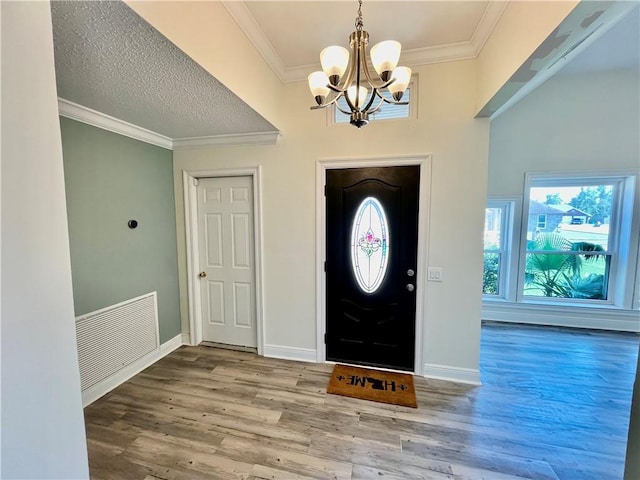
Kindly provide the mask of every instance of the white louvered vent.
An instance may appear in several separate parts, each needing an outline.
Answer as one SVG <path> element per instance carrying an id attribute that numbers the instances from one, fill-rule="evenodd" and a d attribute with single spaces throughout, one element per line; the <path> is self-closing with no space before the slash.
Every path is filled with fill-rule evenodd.
<path id="1" fill-rule="evenodd" d="M 159 348 L 157 304 L 156 291 L 76 318 L 76 330 L 82 389 L 83 391 L 112 375 L 143 356 Z"/>

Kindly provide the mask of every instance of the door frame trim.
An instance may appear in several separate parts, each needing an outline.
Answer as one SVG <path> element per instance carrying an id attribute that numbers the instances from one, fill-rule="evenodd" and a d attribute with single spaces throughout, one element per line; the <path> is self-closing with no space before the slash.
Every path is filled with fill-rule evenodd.
<path id="1" fill-rule="evenodd" d="M 330 169 L 406 166 L 419 166 L 420 170 L 418 228 L 418 240 L 416 289 L 415 348 L 414 371 L 415 375 L 423 375 L 423 340 L 426 293 L 429 226 L 429 201 L 431 193 L 432 154 L 378 157 L 318 159 L 316 165 L 316 323 L 316 340 L 317 362 L 326 363 L 326 347 L 324 340 L 326 329 L 325 317 L 326 313 L 326 275 L 324 271 L 324 262 L 326 258 L 326 208 L 325 195 L 326 171 Z"/>
<path id="2" fill-rule="evenodd" d="M 183 188 L 186 242 L 188 313 L 190 332 L 189 336 L 191 345 L 197 345 L 203 341 L 200 282 L 195 280 L 199 270 L 198 222 L 197 213 L 197 186 L 195 180 L 203 178 L 217 178 L 237 176 L 248 176 L 252 178 L 253 198 L 254 247 L 255 279 L 255 295 L 257 350 L 259 355 L 263 355 L 264 345 L 264 320 L 263 267 L 262 250 L 263 240 L 262 217 L 262 184 L 261 165 L 232 169 L 183 170 Z"/>

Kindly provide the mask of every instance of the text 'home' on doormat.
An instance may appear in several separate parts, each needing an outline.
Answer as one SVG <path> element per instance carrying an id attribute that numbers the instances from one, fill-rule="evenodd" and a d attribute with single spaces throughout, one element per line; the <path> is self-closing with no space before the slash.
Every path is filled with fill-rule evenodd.
<path id="1" fill-rule="evenodd" d="M 363 368 L 337 364 L 334 368 L 327 389 L 327 393 L 373 401 L 417 408 L 417 403 L 412 375 Z"/>

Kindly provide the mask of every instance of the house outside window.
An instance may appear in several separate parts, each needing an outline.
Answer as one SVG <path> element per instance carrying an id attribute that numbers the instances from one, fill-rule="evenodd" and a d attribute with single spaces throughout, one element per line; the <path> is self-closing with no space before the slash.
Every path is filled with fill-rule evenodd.
<path id="1" fill-rule="evenodd" d="M 624 293 L 614 287 L 625 283 L 625 269 L 620 266 L 621 252 L 629 252 L 631 217 L 633 202 L 634 177 L 612 177 L 608 176 L 580 177 L 553 177 L 531 175 L 528 181 L 529 188 L 525 192 L 527 226 L 523 233 L 523 245 L 519 276 L 520 299 L 527 300 L 580 303 L 620 303 Z"/>
<path id="2" fill-rule="evenodd" d="M 538 214 L 537 217 L 537 226 L 536 228 L 540 230 L 546 230 L 547 226 L 547 215 L 545 214 Z"/>

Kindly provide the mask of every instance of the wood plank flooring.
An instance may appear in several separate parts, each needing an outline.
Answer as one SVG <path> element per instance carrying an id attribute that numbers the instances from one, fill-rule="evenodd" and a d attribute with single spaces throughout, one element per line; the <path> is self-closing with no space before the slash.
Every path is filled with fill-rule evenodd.
<path id="1" fill-rule="evenodd" d="M 182 347 L 85 409 L 91 478 L 109 480 L 147 480 L 262 479 L 285 480 L 318 479 L 416 479 L 483 480 L 531 479 L 552 480 L 615 480 L 622 479 L 630 402 L 638 349 L 638 335 L 512 325 L 485 324 L 482 337 L 481 368 L 483 386 L 475 387 L 419 378 L 415 379 L 419 409 L 382 404 L 325 394 L 332 366 L 267 359 L 248 353 L 205 347 Z"/>

